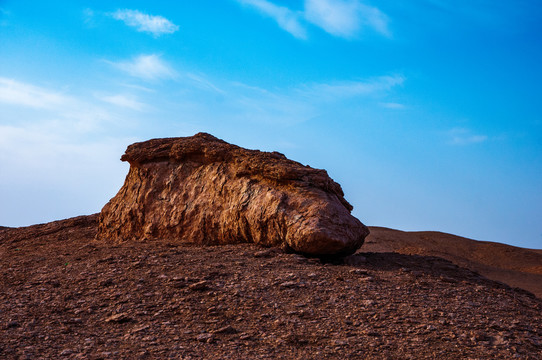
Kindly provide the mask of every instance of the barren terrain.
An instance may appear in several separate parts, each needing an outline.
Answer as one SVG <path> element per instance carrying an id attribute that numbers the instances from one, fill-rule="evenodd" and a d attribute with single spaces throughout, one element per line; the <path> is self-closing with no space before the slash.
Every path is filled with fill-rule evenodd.
<path id="1" fill-rule="evenodd" d="M 526 289 L 542 299 L 542 250 L 521 248 L 499 243 L 473 240 L 441 232 L 407 232 L 380 227 L 370 227 L 371 233 L 362 249 L 367 252 L 394 252 L 411 255 L 437 256 L 449 260 L 458 265 L 475 271 L 490 279 L 503 282 L 511 286 Z"/>
<path id="2" fill-rule="evenodd" d="M 0 230 L 0 359 L 240 359 L 345 359 L 435 359 L 538 359 L 542 357 L 542 301 L 529 293 L 486 278 L 440 257 L 461 256 L 444 247 L 439 257 L 427 256 L 434 249 L 412 250 L 412 255 L 395 252 L 402 236 L 399 231 L 372 228 L 373 233 L 358 254 L 332 263 L 249 244 L 214 246 L 177 246 L 167 240 L 114 244 L 93 240 L 97 229 L 97 215 L 92 215 L 24 228 Z M 404 234 L 405 238 L 423 236 L 427 244 L 434 240 L 434 233 Z M 491 264 L 490 253 L 466 264 Z"/>

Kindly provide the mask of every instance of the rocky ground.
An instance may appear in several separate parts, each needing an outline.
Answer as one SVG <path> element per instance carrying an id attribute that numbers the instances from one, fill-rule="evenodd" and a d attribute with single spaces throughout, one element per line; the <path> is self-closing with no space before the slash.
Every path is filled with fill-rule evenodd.
<path id="1" fill-rule="evenodd" d="M 167 241 L 111 243 L 93 240 L 97 227 L 97 216 L 89 216 L 18 229 L 0 229 L 0 359 L 287 359 L 542 359 L 542 301 L 531 294 L 490 280 L 441 258 L 393 253 L 360 253 L 347 258 L 345 262 L 328 263 L 250 244 L 205 247 L 173 245 Z"/>
<path id="2" fill-rule="evenodd" d="M 393 252 L 408 255 L 437 256 L 446 259 L 457 265 L 474 271 L 490 279 L 505 283 L 511 286 L 525 289 L 542 299 L 542 250 L 522 248 L 499 243 L 473 240 L 445 233 L 428 231 L 418 232 L 408 232 L 380 227 L 370 227 L 371 233 L 363 246 L 363 252 Z"/>

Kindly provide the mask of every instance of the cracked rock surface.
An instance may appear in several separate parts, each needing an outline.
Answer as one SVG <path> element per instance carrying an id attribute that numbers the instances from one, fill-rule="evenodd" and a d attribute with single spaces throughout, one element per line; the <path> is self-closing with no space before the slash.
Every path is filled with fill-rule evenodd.
<path id="1" fill-rule="evenodd" d="M 352 207 L 345 199 L 341 187 L 329 177 L 326 171 L 312 168 L 288 159 L 280 153 L 249 150 L 229 144 L 203 132 L 191 137 L 156 139 L 130 145 L 121 159 L 130 163 L 130 169 L 124 184 L 117 194 L 103 209 L 100 215 L 98 238 L 114 241 L 162 239 L 177 242 L 200 244 L 229 244 L 246 242 L 291 249 L 297 252 L 314 255 L 341 255 L 353 253 L 361 246 L 369 232 L 368 228 L 350 214 Z"/>

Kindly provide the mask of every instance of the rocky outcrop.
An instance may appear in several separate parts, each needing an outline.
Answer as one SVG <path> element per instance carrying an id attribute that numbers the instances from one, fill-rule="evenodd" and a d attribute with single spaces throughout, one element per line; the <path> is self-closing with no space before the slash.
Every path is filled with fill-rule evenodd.
<path id="1" fill-rule="evenodd" d="M 341 187 L 328 176 L 326 171 L 312 168 L 290 160 L 280 153 L 244 149 L 227 143 L 208 134 L 200 133 L 192 137 L 156 139 L 130 145 L 121 160 L 130 162 L 130 169 L 124 184 L 118 193 L 101 211 L 97 238 L 115 241 L 154 239 L 165 239 L 182 243 L 207 244 L 223 244 L 245 242 L 252 242 L 266 246 L 278 246 L 292 249 L 297 252 L 314 255 L 343 255 L 355 252 L 363 243 L 369 231 L 361 222 L 350 214 L 352 207 L 345 199 Z"/>

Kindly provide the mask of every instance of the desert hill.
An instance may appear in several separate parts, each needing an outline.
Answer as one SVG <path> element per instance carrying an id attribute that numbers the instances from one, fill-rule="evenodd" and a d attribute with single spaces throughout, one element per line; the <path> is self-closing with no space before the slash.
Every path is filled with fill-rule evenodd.
<path id="1" fill-rule="evenodd" d="M 71 359 L 341 359 L 513 359 L 540 359 L 542 355 L 542 301 L 531 294 L 488 279 L 440 257 L 402 254 L 396 252 L 367 252 L 368 248 L 386 251 L 387 241 L 401 232 L 378 228 L 358 253 L 331 263 L 249 243 L 212 246 L 173 243 L 167 239 L 148 241 L 114 243 L 94 239 L 98 229 L 98 215 L 91 215 L 29 227 L 0 230 L 0 359 L 62 358 Z M 431 244 L 433 233 L 425 233 L 425 240 Z"/>
<path id="2" fill-rule="evenodd" d="M 494 242 L 478 241 L 440 232 L 407 232 L 380 227 L 370 227 L 371 233 L 367 239 L 362 251 L 371 252 L 393 252 L 410 255 L 437 256 L 448 260 L 460 266 L 477 272 L 490 279 L 506 283 L 511 286 L 526 289 L 542 299 L 542 250 L 521 248 Z"/>

